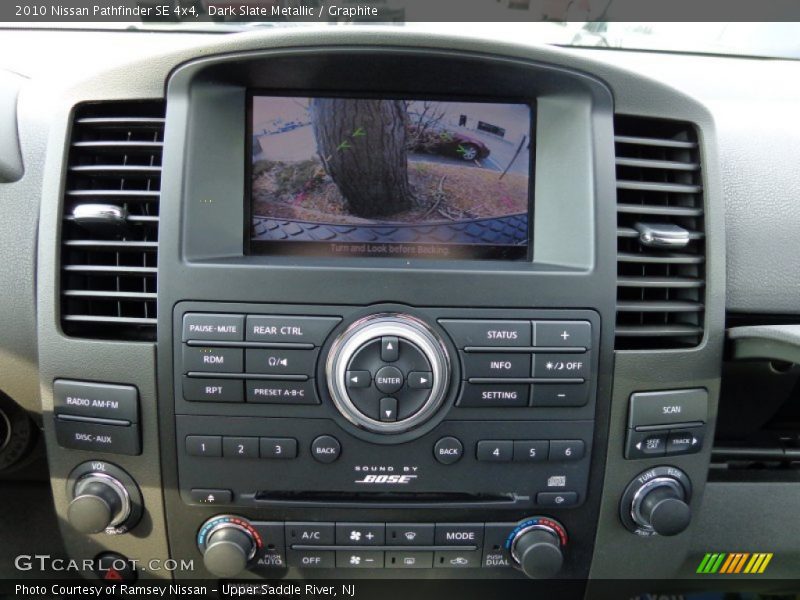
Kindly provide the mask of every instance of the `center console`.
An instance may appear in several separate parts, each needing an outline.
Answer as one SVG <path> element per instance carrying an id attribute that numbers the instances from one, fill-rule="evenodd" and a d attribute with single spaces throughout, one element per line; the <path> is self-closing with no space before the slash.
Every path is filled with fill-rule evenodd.
<path id="1" fill-rule="evenodd" d="M 166 146 L 186 150 L 165 156 L 165 191 L 181 208 L 162 213 L 159 306 L 159 381 L 162 438 L 178 459 L 164 463 L 169 534 L 176 556 L 202 556 L 207 572 L 218 577 L 418 576 L 423 568 L 445 577 L 586 577 L 596 524 L 608 401 L 614 293 L 613 255 L 614 231 L 609 159 L 597 147 L 610 142 L 610 96 L 602 84 L 584 75 L 522 62 L 475 55 L 343 48 L 319 53 L 283 51 L 201 60 L 178 69 L 169 83 Z M 557 175 L 565 162 L 585 179 Z"/>

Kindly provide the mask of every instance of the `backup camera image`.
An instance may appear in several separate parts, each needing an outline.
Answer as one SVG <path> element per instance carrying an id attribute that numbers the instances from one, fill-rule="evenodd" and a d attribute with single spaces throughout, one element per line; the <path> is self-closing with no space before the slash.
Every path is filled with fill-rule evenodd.
<path id="1" fill-rule="evenodd" d="M 531 107 L 527 104 L 391 99 L 253 96 L 250 108 L 252 150 L 250 224 L 250 253 L 325 256 L 376 256 L 426 258 L 525 259 L 528 255 L 529 231 L 529 183 L 531 156 Z"/>

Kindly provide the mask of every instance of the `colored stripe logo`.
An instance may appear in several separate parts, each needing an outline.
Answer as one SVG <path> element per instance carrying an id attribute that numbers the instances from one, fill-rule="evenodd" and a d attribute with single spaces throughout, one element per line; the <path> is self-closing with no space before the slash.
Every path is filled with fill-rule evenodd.
<path id="1" fill-rule="evenodd" d="M 767 566 L 773 557 L 773 553 L 706 553 L 704 557 L 697 568 L 696 573 L 701 574 L 760 574 L 765 572 Z"/>

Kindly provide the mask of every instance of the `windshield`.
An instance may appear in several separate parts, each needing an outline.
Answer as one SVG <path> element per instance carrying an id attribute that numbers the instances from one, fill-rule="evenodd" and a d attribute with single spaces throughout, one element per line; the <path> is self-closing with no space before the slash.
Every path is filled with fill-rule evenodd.
<path id="1" fill-rule="evenodd" d="M 192 0 L 196 6 L 194 17 L 187 15 L 171 22 L 144 19 L 127 22 L 81 22 L 47 23 L 31 21 L 4 23 L 10 27 L 153 30 L 201 33 L 231 33 L 269 28 L 357 25 L 368 25 L 401 28 L 414 31 L 462 35 L 528 44 L 543 44 L 613 50 L 634 50 L 794 59 L 800 59 L 800 22 L 634 22 L 549 20 L 545 22 L 520 22 L 536 17 L 526 0 L 514 0 L 501 13 L 506 18 L 520 18 L 518 22 L 418 22 L 425 14 L 411 12 L 411 3 L 406 7 L 398 0 L 390 15 L 392 22 L 385 22 L 387 1 L 372 0 L 365 3 L 383 7 L 377 14 L 384 18 L 379 21 L 330 15 L 325 12 L 326 0 L 306 0 L 315 7 L 314 17 L 287 15 L 276 21 L 244 21 L 240 15 L 219 15 L 217 7 L 230 4 L 216 0 Z M 603 16 L 613 16 L 615 0 L 609 0 L 603 11 Z M 238 9 L 265 2 L 274 4 L 277 0 L 251 0 Z M 570 18 L 572 14 L 545 15 L 545 17 Z M 187 0 L 173 0 L 179 4 Z"/>

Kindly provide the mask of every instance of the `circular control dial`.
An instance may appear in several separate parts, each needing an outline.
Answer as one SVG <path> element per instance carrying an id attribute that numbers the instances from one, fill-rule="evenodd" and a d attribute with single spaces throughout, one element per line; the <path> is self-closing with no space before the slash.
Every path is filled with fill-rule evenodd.
<path id="1" fill-rule="evenodd" d="M 621 519 L 628 529 L 639 535 L 646 536 L 657 535 L 670 536 L 679 534 L 687 528 L 691 521 L 691 509 L 689 503 L 691 495 L 691 485 L 688 476 L 680 470 L 673 467 L 656 467 L 641 474 L 629 484 L 623 496 L 620 511 Z"/>
<path id="2" fill-rule="evenodd" d="M 212 518 L 205 522 L 198 533 L 197 540 L 198 547 L 203 556 L 204 566 L 214 575 L 225 578 L 233 577 L 244 571 L 249 563 L 263 546 L 263 540 L 257 531 L 248 520 L 240 517 L 227 515 L 222 515 Z"/>
<path id="3" fill-rule="evenodd" d="M 355 323 L 334 342 L 329 355 L 326 369 L 329 391 L 337 408 L 345 418 L 360 428 L 379 433 L 402 433 L 424 422 L 434 414 L 444 401 L 450 376 L 449 360 L 443 342 L 427 325 L 411 316 L 399 314 L 383 314 L 369 317 Z"/>
<path id="4" fill-rule="evenodd" d="M 521 522 L 511 533 L 505 542 L 514 564 L 530 578 L 541 579 L 553 577 L 560 571 L 563 563 L 563 549 L 567 541 L 566 531 L 560 523 L 545 517 L 534 517 Z"/>

